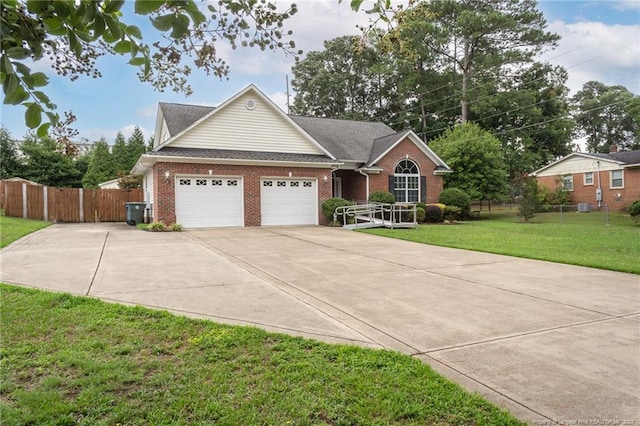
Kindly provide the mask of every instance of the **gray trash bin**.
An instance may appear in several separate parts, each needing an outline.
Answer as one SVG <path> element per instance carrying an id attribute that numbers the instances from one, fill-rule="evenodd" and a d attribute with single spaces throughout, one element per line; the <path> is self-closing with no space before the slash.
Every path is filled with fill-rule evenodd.
<path id="1" fill-rule="evenodd" d="M 144 219 L 144 211 L 147 203 L 141 202 L 125 202 L 126 210 L 126 223 L 131 226 L 134 226 L 139 223 L 143 223 Z"/>

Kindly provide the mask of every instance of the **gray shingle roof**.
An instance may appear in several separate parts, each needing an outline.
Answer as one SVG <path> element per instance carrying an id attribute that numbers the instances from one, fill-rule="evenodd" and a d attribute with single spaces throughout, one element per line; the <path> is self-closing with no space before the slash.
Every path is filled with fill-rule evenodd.
<path id="1" fill-rule="evenodd" d="M 336 161 L 324 155 L 302 154 L 274 152 L 242 151 L 234 150 L 207 149 L 193 148 L 165 147 L 157 151 L 148 153 L 149 156 L 170 156 L 194 158 L 228 159 L 239 160 L 270 161 L 274 161 L 324 163 L 336 163 Z"/>
<path id="2" fill-rule="evenodd" d="M 372 162 L 392 146 L 397 141 L 408 134 L 408 131 L 397 132 L 382 122 L 369 122 L 326 118 L 295 116 L 289 117 L 329 152 L 339 160 L 365 164 L 369 166 L 373 166 Z M 295 161 L 323 161 L 330 162 L 329 158 L 322 156 L 301 156 L 297 154 L 284 154 L 205 149 L 185 151 L 181 148 L 165 148 L 155 154 L 162 155 L 183 155 L 177 152 L 184 152 L 184 156 L 211 158 L 222 158 Z M 215 109 L 215 107 L 170 103 L 160 103 L 161 110 L 172 137 L 176 135 Z"/>
<path id="3" fill-rule="evenodd" d="M 620 162 L 626 165 L 631 164 L 640 164 L 640 150 L 634 150 L 632 151 L 622 151 L 614 153 L 590 153 L 586 155 L 588 155 L 604 159 L 609 160 Z"/>
<path id="4" fill-rule="evenodd" d="M 367 163 L 370 158 L 375 139 L 396 134 L 394 130 L 383 123 L 377 122 L 368 122 L 323 118 L 295 116 L 289 116 L 293 120 L 328 151 L 340 160 L 351 161 L 362 163 Z"/>
<path id="5" fill-rule="evenodd" d="M 373 146 L 371 150 L 370 159 L 369 157 L 367 166 L 373 166 L 372 162 L 374 161 L 381 155 L 390 148 L 396 142 L 407 135 L 409 131 L 400 132 L 394 133 L 390 135 L 375 139 L 373 142 Z"/>
<path id="6" fill-rule="evenodd" d="M 171 136 L 174 136 L 215 109 L 215 107 L 170 103 L 159 103 L 164 118 L 166 122 Z"/>

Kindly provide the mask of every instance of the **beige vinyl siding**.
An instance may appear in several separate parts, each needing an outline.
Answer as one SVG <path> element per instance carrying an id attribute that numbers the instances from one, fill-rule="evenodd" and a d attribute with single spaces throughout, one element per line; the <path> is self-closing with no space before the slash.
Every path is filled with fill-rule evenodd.
<path id="1" fill-rule="evenodd" d="M 153 170 L 152 170 L 145 174 L 143 180 L 144 198 L 145 202 L 149 205 L 153 205 L 154 196 L 153 189 L 154 191 L 153 180 Z"/>
<path id="2" fill-rule="evenodd" d="M 536 174 L 541 177 L 548 176 L 552 176 L 565 175 L 588 172 L 595 172 L 598 170 L 595 159 L 580 157 L 576 156 L 560 162 Z M 608 161 L 599 160 L 599 170 L 601 171 L 616 170 L 621 168 L 621 166 L 612 162 Z"/>
<path id="3" fill-rule="evenodd" d="M 186 132 L 167 146 L 178 147 L 269 152 L 279 152 L 309 154 L 325 154 L 322 150 L 315 144 L 285 116 L 279 113 L 269 104 L 259 97 L 249 92 L 217 111 L 213 115 Z M 247 109 L 246 102 L 251 99 L 255 102 L 255 108 Z"/>

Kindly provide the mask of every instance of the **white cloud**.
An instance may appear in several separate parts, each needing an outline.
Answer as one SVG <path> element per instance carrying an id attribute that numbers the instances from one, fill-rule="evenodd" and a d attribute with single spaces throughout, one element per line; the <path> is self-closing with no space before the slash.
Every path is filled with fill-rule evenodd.
<path id="1" fill-rule="evenodd" d="M 149 118 L 147 117 L 155 117 L 156 115 L 158 106 L 155 103 L 138 109 L 135 111 L 136 116 Z"/>
<path id="2" fill-rule="evenodd" d="M 563 36 L 557 49 L 544 55 L 542 59 L 566 68 L 569 74 L 568 84 L 572 94 L 581 89 L 583 84 L 591 80 L 599 81 L 608 85 L 622 85 L 634 93 L 640 93 L 640 25 L 609 25 L 599 22 L 580 22 L 568 24 L 561 21 L 554 21 L 549 26 L 549 30 Z"/>
<path id="3" fill-rule="evenodd" d="M 640 3 L 636 0 L 619 0 L 611 3 L 614 9 L 621 10 L 640 10 Z"/>

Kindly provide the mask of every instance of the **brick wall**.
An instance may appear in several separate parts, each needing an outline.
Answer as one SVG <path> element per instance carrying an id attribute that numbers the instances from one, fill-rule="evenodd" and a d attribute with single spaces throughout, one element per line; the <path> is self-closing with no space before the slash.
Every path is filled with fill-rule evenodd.
<path id="1" fill-rule="evenodd" d="M 403 141 L 393 148 L 377 165 L 385 170 L 378 175 L 372 174 L 370 177 L 370 192 L 379 191 L 389 191 L 389 176 L 393 175 L 396 165 L 402 160 L 407 158 L 413 161 L 418 165 L 421 176 L 426 176 L 427 185 L 427 203 L 436 203 L 440 194 L 443 189 L 443 177 L 434 175 L 435 165 L 430 158 L 425 155 L 414 143 L 407 139 Z"/>
<path id="2" fill-rule="evenodd" d="M 600 171 L 600 186 L 602 189 L 603 203 L 613 210 L 622 210 L 628 208 L 632 203 L 640 198 L 640 168 L 629 168 L 624 170 L 624 188 L 610 188 L 610 171 Z M 584 185 L 584 173 L 573 173 L 573 190 L 570 194 L 570 204 L 587 203 L 597 207 L 596 194 L 596 190 L 598 187 L 598 173 L 593 171 L 593 184 L 589 185 Z M 558 185 L 557 180 L 558 176 L 546 176 L 537 178 L 539 185 L 547 187 L 551 191 L 555 191 Z"/>
<path id="3" fill-rule="evenodd" d="M 334 175 L 341 178 L 342 188 L 342 198 L 354 201 L 366 201 L 366 177 L 359 173 L 351 170 L 336 170 Z"/>
<path id="4" fill-rule="evenodd" d="M 170 163 L 160 162 L 155 164 L 153 170 L 155 183 L 154 188 L 155 211 L 154 220 L 170 224 L 176 222 L 175 209 L 175 175 L 198 175 L 209 176 L 209 170 L 212 170 L 212 176 L 242 176 L 244 188 L 244 220 L 245 226 L 260 226 L 261 211 L 260 206 L 260 177 L 289 177 L 289 172 L 293 178 L 316 178 L 318 183 L 318 212 L 320 224 L 325 222 L 320 212 L 320 205 L 327 199 L 331 197 L 332 188 L 331 181 L 331 169 L 302 168 L 292 167 L 247 166 L 227 165 L 216 165 L 181 163 Z M 169 179 L 164 178 L 167 171 L 170 175 Z M 323 177 L 327 175 L 327 182 L 324 181 Z"/>

